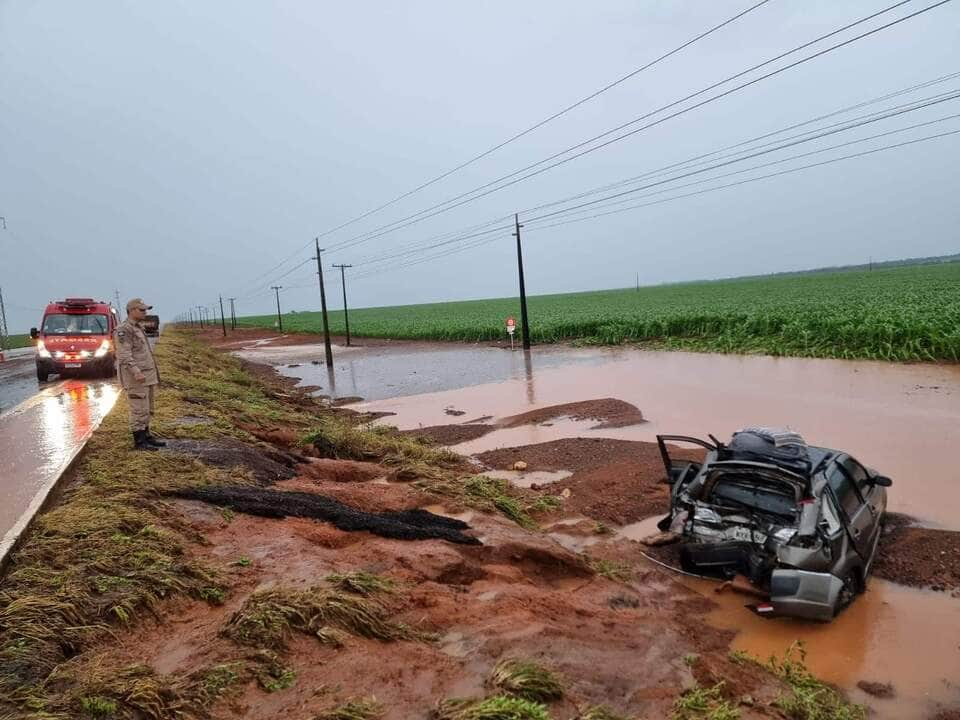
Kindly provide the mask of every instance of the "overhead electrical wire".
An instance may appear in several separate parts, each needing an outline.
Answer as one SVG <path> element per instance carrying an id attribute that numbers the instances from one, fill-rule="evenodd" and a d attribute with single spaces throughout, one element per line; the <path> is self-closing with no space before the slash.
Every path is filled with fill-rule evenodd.
<path id="1" fill-rule="evenodd" d="M 679 99 L 536 162 L 413 214 L 331 246 L 330 250 L 340 250 L 367 242 L 441 214 L 531 178 L 692 111 L 798 66 L 813 60 L 925 13 L 951 1 L 942 0 L 797 60 L 651 122 L 559 160 L 561 157 L 710 91 L 718 87 L 902 6 L 914 0 L 901 0 L 894 4 L 800 45 Z M 544 167 L 538 167 L 554 160 L 558 160 Z"/>
<path id="2" fill-rule="evenodd" d="M 790 174 L 847 160 L 856 159 L 887 151 L 960 134 L 960 129 L 957 129 L 863 151 L 780 171 L 675 196 L 595 214 L 583 218 L 564 219 L 554 223 L 527 228 L 526 232 L 532 232 L 588 220 L 705 194 Z M 376 268 L 354 275 L 353 279 L 358 280 L 388 272 L 394 271 L 450 255 L 501 239 L 504 236 L 494 236 L 462 247 L 450 248 L 443 252 L 426 258 L 419 258 L 380 269 Z M 951 118 L 940 118 L 939 122 Z"/>
<path id="3" fill-rule="evenodd" d="M 376 207 L 321 233 L 318 237 L 322 238 L 368 217 L 454 174 L 568 113 L 687 48 L 771 1 L 762 0 L 705 31 L 678 46 L 571 104 L 450 169 L 438 175 Z"/>
<path id="4" fill-rule="evenodd" d="M 716 83 L 671 104 L 640 117 L 538 162 L 490 182 L 485 185 L 439 204 L 413 215 L 382 227 L 379 233 L 375 230 L 363 235 L 355 237 L 329 248 L 328 252 L 339 250 L 368 241 L 411 225 L 489 194 L 505 188 L 587 154 L 629 137 L 648 128 L 666 121 L 781 73 L 787 70 L 894 26 L 950 2 L 950 0 L 941 0 L 890 22 L 867 31 L 810 55 L 711 97 L 677 112 L 607 141 L 524 176 L 472 197 L 454 205 L 449 205 L 454 201 L 510 178 L 591 143 L 660 112 L 706 92 L 750 72 L 842 32 L 879 16 L 905 4 L 912 0 L 904 0 L 822 36 Z M 890 95 L 894 96 L 912 90 L 909 88 Z M 432 214 L 424 214 L 441 207 L 444 208 Z M 729 146 L 714 153 L 737 147 Z M 943 79 L 928 81 L 932 84 Z M 414 220 L 404 224 L 404 220 Z M 436 246 L 431 246 L 424 249 L 431 249 Z M 486 224 L 494 224 L 495 220 Z M 813 119 L 806 123 L 817 121 Z M 452 234 L 446 233 L 447 238 Z M 607 198 L 600 202 L 611 199 Z"/>
<path id="5" fill-rule="evenodd" d="M 583 208 L 625 197 L 650 188 L 675 182 L 685 178 L 719 169 L 730 165 L 849 130 L 960 98 L 960 88 L 949 92 L 882 111 L 806 133 L 781 140 L 779 145 L 761 150 L 754 148 L 742 152 L 739 158 L 727 159 L 710 166 L 685 172 L 679 175 L 566 208 L 535 217 L 524 217 L 524 223 L 530 223 L 557 215 L 573 212 Z M 451 239 L 439 241 L 422 248 L 411 248 L 365 261 L 355 262 L 355 267 L 390 261 L 422 250 L 431 249 L 505 229 L 512 229 L 513 224 L 508 225 L 478 233 L 454 235 Z M 566 199 L 540 205 L 525 211 L 530 212 L 570 201 Z M 882 133 L 878 137 L 903 131 L 903 129 Z M 571 196 L 575 199 L 582 198 L 585 194 Z M 851 142 L 863 142 L 863 138 Z M 779 160 L 770 165 L 786 161 Z"/>
<path id="6" fill-rule="evenodd" d="M 378 206 L 319 234 L 317 238 L 322 238 L 362 220 L 448 177 L 557 119 L 687 48 L 766 4 L 772 0 L 762 0 L 749 7 L 619 78 L 521 131 L 518 132 L 475 156 Z M 275 266 L 255 278 L 254 282 L 273 273 L 292 259 L 313 242 L 307 243 Z"/>
<path id="7" fill-rule="evenodd" d="M 531 231 L 541 230 L 605 216 L 649 206 L 700 195 L 718 190 L 726 189 L 781 176 L 850 159 L 854 159 L 931 140 L 939 139 L 953 135 L 960 134 L 960 129 L 957 129 L 857 153 L 847 155 L 780 171 L 723 185 L 694 192 L 606 212 L 582 218 L 578 218 L 532 228 Z"/>
<path id="8" fill-rule="evenodd" d="M 710 158 L 732 149 L 744 147 L 774 136 L 880 102 L 960 77 L 960 72 L 954 72 L 873 98 L 772 131 L 683 160 L 679 161 L 618 181 L 606 184 L 563 198 L 517 211 L 524 215 L 626 185 L 639 180 L 662 175 L 685 166 L 700 164 Z M 432 245 L 437 242 L 469 233 L 512 218 L 512 212 L 469 227 L 432 236 L 400 247 L 405 251 Z M 879 111 L 875 115 L 910 106 L 945 95 L 949 92 Z M 353 265 L 362 265 L 398 255 L 394 254 L 386 256 L 379 254 L 355 261 Z M 783 139 L 739 151 L 745 153 L 782 141 Z M 848 120 L 819 128 L 819 130 L 838 126 L 852 121 Z M 733 153 L 723 157 L 730 157 L 740 153 Z M 791 137 L 800 137 L 806 133 L 802 133 Z"/>

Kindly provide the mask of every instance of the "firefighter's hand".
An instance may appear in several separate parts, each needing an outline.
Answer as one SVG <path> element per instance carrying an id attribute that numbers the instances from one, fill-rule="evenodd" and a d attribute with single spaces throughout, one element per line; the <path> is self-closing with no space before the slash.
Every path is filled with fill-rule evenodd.
<path id="1" fill-rule="evenodd" d="M 141 371 L 138 370 L 134 372 L 134 378 L 136 381 L 141 383 L 145 381 L 145 374 Z"/>

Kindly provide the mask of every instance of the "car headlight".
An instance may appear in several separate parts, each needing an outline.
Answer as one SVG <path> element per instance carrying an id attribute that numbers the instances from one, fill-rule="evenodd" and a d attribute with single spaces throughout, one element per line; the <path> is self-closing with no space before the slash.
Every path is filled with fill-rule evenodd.
<path id="1" fill-rule="evenodd" d="M 111 349 L 111 340 L 104 339 L 94 354 L 94 358 L 101 358 L 105 356 Z"/>
<path id="2" fill-rule="evenodd" d="M 718 513 L 709 508 L 699 506 L 695 508 L 694 515 L 694 520 L 697 521 L 715 524 L 720 524 L 721 519 Z"/>
<path id="3" fill-rule="evenodd" d="M 789 542 L 796 534 L 797 530 L 793 528 L 781 528 L 773 533 L 773 537 L 779 542 L 785 544 Z"/>
<path id="4" fill-rule="evenodd" d="M 42 358 L 50 358 L 51 354 L 46 348 L 44 343 L 42 340 L 38 340 L 36 348 L 38 356 Z"/>

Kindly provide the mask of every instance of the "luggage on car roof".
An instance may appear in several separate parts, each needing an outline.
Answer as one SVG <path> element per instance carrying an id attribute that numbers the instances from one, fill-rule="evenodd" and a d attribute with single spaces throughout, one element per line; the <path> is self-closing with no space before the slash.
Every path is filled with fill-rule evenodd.
<path id="1" fill-rule="evenodd" d="M 811 468 L 811 461 L 806 443 L 800 435 L 791 431 L 774 428 L 750 427 L 735 433 L 729 444 L 720 449 L 720 460 L 737 460 L 770 463 L 804 476 L 809 475 Z"/>

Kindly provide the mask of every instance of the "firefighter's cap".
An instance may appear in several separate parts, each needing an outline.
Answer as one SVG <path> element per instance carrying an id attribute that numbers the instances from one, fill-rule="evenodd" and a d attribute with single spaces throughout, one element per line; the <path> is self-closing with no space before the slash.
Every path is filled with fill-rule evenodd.
<path id="1" fill-rule="evenodd" d="M 136 298 L 129 300 L 126 306 L 127 313 L 134 309 L 139 309 L 148 310 L 152 309 L 152 306 L 145 304 L 141 298 Z"/>

